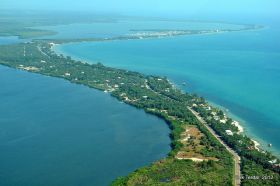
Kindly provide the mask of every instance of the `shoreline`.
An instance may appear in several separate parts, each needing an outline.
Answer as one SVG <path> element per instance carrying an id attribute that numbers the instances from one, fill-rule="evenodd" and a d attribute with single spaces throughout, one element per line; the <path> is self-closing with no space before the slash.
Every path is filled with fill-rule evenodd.
<path id="1" fill-rule="evenodd" d="M 247 135 L 251 138 L 252 142 L 254 142 L 255 146 L 255 149 L 259 151 L 261 150 L 265 150 L 271 152 L 279 158 L 280 158 L 280 151 L 272 147 L 268 147 L 269 142 L 266 141 L 258 136 L 257 136 L 246 127 L 246 121 L 242 118 L 235 114 L 225 107 L 219 104 L 207 99 L 206 101 L 208 102 L 210 106 L 219 108 L 219 109 L 223 110 L 226 115 L 228 118 L 232 118 L 234 121 L 233 125 L 237 127 L 239 131 L 239 133 Z M 95 64 L 98 62 L 96 61 L 92 61 L 88 59 L 84 58 L 81 58 L 70 53 L 63 52 L 60 47 L 62 47 L 62 45 L 74 44 L 75 42 L 73 43 L 62 43 L 56 44 L 55 42 L 51 48 L 51 50 L 54 52 L 58 55 L 62 54 L 64 56 L 71 56 L 72 59 L 78 60 L 84 63 L 91 64 Z M 186 92 L 181 86 L 176 84 L 172 80 L 168 79 L 169 83 L 173 86 L 180 89 L 181 91 Z M 123 67 L 118 67 L 110 66 L 113 68 L 121 68 Z M 93 42 L 91 41 L 84 41 L 87 42 Z M 103 41 L 98 41 L 101 42 Z"/>
<path id="2" fill-rule="evenodd" d="M 228 122 L 224 125 L 221 120 L 225 118 L 223 112 L 217 108 L 212 111 L 206 110 L 209 106 L 207 102 L 202 98 L 195 95 L 186 93 L 174 87 L 165 77 L 159 76 L 148 76 L 142 73 L 109 67 L 104 66 L 100 63 L 90 65 L 88 64 L 73 60 L 68 57 L 59 56 L 50 50 L 50 44 L 41 42 L 42 43 L 30 43 L 22 45 L 3 47 L 3 51 L 8 51 L 8 53 L 3 53 L 4 59 L 10 56 L 8 59 L 14 59 L 15 56 L 13 51 L 24 50 L 26 46 L 34 52 L 28 55 L 37 54 L 42 61 L 26 60 L 25 67 L 35 67 L 39 70 L 27 70 L 31 72 L 64 79 L 72 83 L 83 84 L 95 89 L 111 91 L 110 95 L 128 104 L 140 109 L 144 109 L 146 112 L 164 119 L 171 129 L 172 148 L 167 161 L 173 161 L 181 166 L 184 165 L 185 161 L 174 161 L 174 157 L 184 148 L 181 143 L 176 139 L 181 139 L 181 135 L 184 130 L 184 126 L 188 124 L 193 124 L 207 137 L 203 139 L 203 151 L 197 151 L 207 157 L 217 157 L 221 161 L 211 162 L 221 166 L 225 171 L 229 171 L 227 175 L 229 180 L 234 179 L 230 171 L 238 166 L 238 161 L 235 161 L 235 167 L 230 166 L 233 160 L 226 149 L 222 148 L 217 136 L 221 136 L 221 139 L 231 148 L 242 156 L 242 161 L 247 158 L 260 164 L 268 167 L 273 175 L 278 172 L 278 165 L 270 164 L 271 157 L 275 157 L 267 153 L 262 154 L 253 148 L 247 136 L 242 135 L 238 135 L 239 140 L 235 139 L 235 135 L 225 134 L 225 130 L 230 129 L 232 130 L 231 134 L 236 133 L 237 129 Z M 23 67 L 21 59 L 14 62 L 9 60 L 3 60 L 2 64 L 13 68 L 20 69 Z M 191 113 L 191 109 L 197 109 L 200 115 L 204 118 L 207 123 L 200 122 L 195 115 Z M 209 129 L 208 124 L 216 131 L 216 139 Z M 218 119 L 211 114 L 216 110 Z M 26 57 L 23 52 L 18 55 Z M 196 173 L 201 175 L 200 169 Z M 280 161 L 276 159 L 276 164 Z M 182 166 L 184 171 L 186 166 Z M 214 173 L 218 175 L 220 171 Z M 204 117 L 208 115 L 212 117 Z M 198 165 L 193 163 L 190 165 Z M 144 168 L 149 170 L 149 167 Z M 237 144 L 243 144 L 242 146 Z"/>
<path id="3" fill-rule="evenodd" d="M 243 132 L 239 132 L 248 135 L 257 148 L 256 149 L 263 151 L 263 150 L 271 152 L 279 158 L 280 158 L 280 150 L 276 149 L 272 146 L 273 147 L 268 147 L 269 142 L 266 141 L 260 137 L 254 134 L 254 132 L 250 131 L 250 127 L 245 123 L 249 123 L 248 122 L 234 113 L 233 114 L 230 110 L 223 106 L 214 102 L 207 100 L 209 104 L 215 107 L 217 107 L 224 111 L 228 117 L 232 118 L 233 119 L 238 122 L 238 126 L 242 128 Z"/>
<path id="4" fill-rule="evenodd" d="M 38 38 L 38 39 L 34 38 L 33 41 L 53 42 L 57 44 L 75 43 L 92 42 L 101 42 L 110 41 L 127 40 L 131 40 L 162 39 L 175 37 L 186 36 L 195 36 L 206 35 L 223 34 L 233 32 L 253 31 L 258 30 L 264 29 L 268 28 L 266 26 L 258 25 L 249 25 L 243 24 L 244 28 L 234 29 L 216 29 L 194 30 L 174 30 L 172 29 L 163 31 L 159 29 L 156 29 L 150 33 L 144 32 L 142 32 L 146 30 L 141 30 L 137 33 L 125 35 L 115 36 L 114 37 L 98 38 L 90 37 L 92 38 L 79 38 L 73 39 L 75 38 L 55 39 L 47 39 L 49 38 L 42 39 Z"/>
<path id="5" fill-rule="evenodd" d="M 252 139 L 252 140 L 254 143 L 255 150 L 256 148 L 259 152 L 260 150 L 260 143 L 257 141 Z"/>

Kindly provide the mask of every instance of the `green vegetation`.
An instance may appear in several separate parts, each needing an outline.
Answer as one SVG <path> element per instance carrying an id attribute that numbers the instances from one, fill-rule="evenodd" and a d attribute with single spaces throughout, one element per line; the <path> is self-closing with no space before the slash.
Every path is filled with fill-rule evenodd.
<path id="1" fill-rule="evenodd" d="M 263 168 L 262 166 L 256 163 L 255 162 L 244 158 L 243 160 L 242 158 L 242 171 L 244 175 L 243 178 L 243 185 L 245 186 L 264 185 L 280 185 L 280 175 L 268 169 Z"/>
<path id="2" fill-rule="evenodd" d="M 1 17 L 0 22 L 0 36 L 19 36 L 19 38 L 24 39 L 38 37 L 46 35 L 53 35 L 57 33 L 55 32 L 46 30 L 30 28 L 31 27 L 35 26 L 39 26 L 41 24 L 36 23 L 36 21 L 34 18 L 30 17 L 29 18 L 25 17 L 29 20 L 24 21 L 23 19 L 25 18 L 18 16 L 20 17 L 1 16 L 0 14 Z M 30 19 L 34 19 L 33 21 Z"/>
<path id="3" fill-rule="evenodd" d="M 205 161 L 201 163 L 194 163 L 190 160 L 178 160 L 170 158 L 155 163 L 149 167 L 139 169 L 127 177 L 119 178 L 112 184 L 113 186 L 128 185 L 128 186 L 135 185 L 171 185 L 169 186 L 178 185 L 232 185 L 232 183 L 228 176 L 224 177 L 219 177 L 225 175 L 222 171 L 224 170 L 219 164 L 213 161 Z"/>
<path id="4" fill-rule="evenodd" d="M 76 39 L 78 38 L 68 39 L 56 39 L 55 42 L 59 44 L 63 43 L 84 42 L 108 41 L 117 40 L 130 40 L 143 39 L 158 38 L 162 38 L 178 36 L 189 35 L 210 34 L 215 34 L 227 32 L 235 32 L 252 30 L 265 28 L 263 26 L 253 25 L 242 25 L 245 27 L 238 29 L 225 29 L 215 30 L 211 29 L 197 30 L 162 30 L 158 29 L 146 30 L 129 30 L 137 33 L 135 33 L 127 35 L 119 36 L 107 38 L 84 38 Z M 37 41 L 49 42 L 53 42 L 53 39 L 37 39 Z"/>
<path id="5" fill-rule="evenodd" d="M 43 36 L 53 35 L 57 32 L 47 30 L 43 30 L 38 28 L 34 28 L 32 27 L 48 26 L 66 24 L 78 23 L 101 22 L 114 22 L 115 20 L 109 17 L 103 16 L 91 15 L 80 13 L 71 13 L 73 14 L 62 12 L 54 12 L 56 11 L 48 12 L 37 12 L 33 11 L 29 12 L 14 12 L 2 10 L 0 12 L 0 36 L 18 36 L 23 39 L 29 38 L 33 38 Z"/>
<path id="6" fill-rule="evenodd" d="M 259 148 L 256 148 L 254 142 L 250 138 L 243 134 L 239 132 L 238 128 L 233 124 L 234 121 L 226 116 L 222 110 L 209 106 L 206 102 L 202 99 L 197 102 L 198 103 L 193 105 L 193 109 L 197 111 L 217 133 L 225 142 L 241 156 L 242 160 L 241 170 L 244 177 L 249 176 L 254 176 L 258 177 L 266 176 L 273 179 L 262 179 L 258 180 L 250 179 L 244 179 L 243 181 L 244 185 L 262 185 L 271 183 L 275 182 L 275 183 L 279 182 L 280 166 L 280 161 L 277 157 L 266 151 Z M 233 134 L 228 134 L 225 130 L 230 130 Z"/>
<path id="7" fill-rule="evenodd" d="M 19 36 L 20 39 L 25 39 L 39 37 L 49 35 L 54 35 L 57 33 L 53 31 L 51 31 L 38 29 L 26 28 L 19 28 L 11 26 L 9 29 L 2 29 L 0 34 L 2 35 L 0 36 Z"/>
<path id="8" fill-rule="evenodd" d="M 85 63 L 73 60 L 69 57 L 58 56 L 50 50 L 51 44 L 39 42 L 37 43 L 21 44 L 5 46 L 1 46 L 0 59 L 0 64 L 45 75 L 63 78 L 72 82 L 85 85 L 108 92 L 113 96 L 120 100 L 136 107 L 144 109 L 146 112 L 154 114 L 166 121 L 172 130 L 171 136 L 173 149 L 170 153 L 167 159 L 160 164 L 153 165 L 154 167 L 161 165 L 166 171 L 166 176 L 168 176 L 171 184 L 175 181 L 179 183 L 193 182 L 194 184 L 201 183 L 220 185 L 226 181 L 231 183 L 233 172 L 232 168 L 233 164 L 231 156 L 226 150 L 208 131 L 186 107 L 192 102 L 193 96 L 188 94 L 183 93 L 171 85 L 166 78 L 151 76 L 146 76 L 140 73 L 106 67 L 101 64 L 96 64 L 92 65 Z M 175 158 L 177 154 L 184 146 L 181 141 L 181 135 L 190 124 L 196 127 L 204 134 L 203 143 L 199 152 L 206 159 L 213 159 L 217 160 L 204 166 L 205 162 L 198 163 L 186 160 L 179 160 Z M 147 175 L 152 182 L 157 183 L 161 183 L 160 179 L 156 179 L 153 174 L 156 173 L 148 167 L 142 169 L 147 171 Z M 193 173 L 189 177 L 185 176 L 178 177 L 181 173 L 186 176 L 191 169 Z M 191 165 L 188 170 L 184 165 Z M 203 173 L 210 177 L 202 177 Z M 140 172 L 135 175 L 141 175 Z M 130 181 L 136 184 L 138 182 Z"/>
<path id="9" fill-rule="evenodd" d="M 231 124 L 232 120 L 226 117 L 223 112 L 215 108 L 209 110 L 209 106 L 204 99 L 194 95 L 182 92 L 170 83 L 166 77 L 148 76 L 135 72 L 107 67 L 100 64 L 89 64 L 56 54 L 51 49 L 54 43 L 38 42 L 29 43 L 4 46 L 0 46 L 0 64 L 14 68 L 41 74 L 65 79 L 73 83 L 81 84 L 104 91 L 115 97 L 121 101 L 144 110 L 165 120 L 171 129 L 172 149 L 167 158 L 154 163 L 149 166 L 141 168 L 132 173 L 126 177 L 118 178 L 112 185 L 233 185 L 233 159 L 231 155 L 225 148 L 193 114 L 187 107 L 191 107 L 199 113 L 222 138 L 231 147 L 242 157 L 242 171 L 244 175 L 253 175 L 255 170 L 261 170 L 257 173 L 264 173 L 274 178 L 267 183 L 276 182 L 279 177 L 279 167 L 277 167 L 279 160 L 274 164 L 267 162 L 276 158 L 269 153 L 256 150 L 253 145 L 251 140 L 247 137 L 238 133 L 238 129 Z M 234 133 L 231 137 L 224 131 L 229 129 Z M 201 161 L 196 162 L 189 159 L 198 157 Z M 252 182 L 255 180 L 244 180 L 244 185 Z M 186 141 L 183 139 L 190 134 L 190 138 Z M 226 123 L 222 123 L 220 119 L 226 119 Z M 257 185 L 264 182 L 253 182 Z M 214 116 L 212 112 L 216 112 Z"/>
<path id="10" fill-rule="evenodd" d="M 9 11 L 1 10 L 0 15 L 0 36 L 17 36 L 22 39 L 37 38 L 43 36 L 50 36 L 56 34 L 54 31 L 46 30 L 39 28 L 42 26 L 49 26 L 71 24 L 76 23 L 109 22 L 117 22 L 118 18 L 127 18 L 125 17 L 113 17 L 102 15 L 103 16 L 97 15 L 78 12 L 74 13 L 56 12 L 55 11 L 49 12 L 37 12 L 33 11 L 29 12 L 13 12 Z M 154 29 L 130 30 L 138 33 L 135 34 L 107 39 L 99 39 L 93 38 L 79 39 L 57 40 L 57 42 L 74 42 L 103 40 L 130 39 L 148 38 L 165 37 L 184 35 L 201 34 L 205 34 L 221 32 L 230 32 L 237 31 L 259 29 L 264 27 L 256 25 L 243 25 L 244 27 L 240 29 L 232 29 L 210 30 L 178 30 Z M 157 20 L 161 20 L 157 18 L 147 18 L 147 20 Z"/>

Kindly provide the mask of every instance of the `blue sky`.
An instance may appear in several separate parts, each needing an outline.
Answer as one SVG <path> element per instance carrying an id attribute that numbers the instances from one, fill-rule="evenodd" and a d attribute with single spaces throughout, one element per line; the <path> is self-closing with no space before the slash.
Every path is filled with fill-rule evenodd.
<path id="1" fill-rule="evenodd" d="M 234 15 L 259 15 L 274 14 L 278 15 L 280 4 L 280 0 L 73 0 L 4 0 L 0 0 L 0 7 L 3 9 L 23 9 L 58 10 L 78 10 L 94 12 L 117 13 L 129 15 L 151 15 L 158 16 L 162 15 L 169 16 L 193 16 L 201 14 L 208 15 L 221 15 L 225 14 Z"/>

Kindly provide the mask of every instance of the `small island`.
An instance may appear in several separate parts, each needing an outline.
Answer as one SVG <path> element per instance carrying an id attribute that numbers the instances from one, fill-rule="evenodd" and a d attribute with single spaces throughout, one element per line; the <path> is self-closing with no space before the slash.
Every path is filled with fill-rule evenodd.
<path id="1" fill-rule="evenodd" d="M 241 185 L 253 185 L 262 185 L 266 184 L 271 185 L 280 185 L 280 160 L 272 154 L 257 147 L 253 141 L 243 133 L 242 128 L 238 123 L 230 118 L 220 109 L 214 107 L 207 103 L 205 99 L 196 95 L 183 92 L 175 86 L 165 77 L 153 76 L 125 70 L 107 67 L 100 63 L 96 64 L 89 64 L 85 62 L 72 60 L 70 56 L 57 55 L 52 49 L 53 45 L 63 41 L 34 41 L 32 42 L 2 46 L 0 46 L 0 64 L 13 68 L 53 77 L 62 78 L 70 82 L 83 85 L 106 92 L 120 101 L 141 109 L 162 119 L 168 124 L 171 130 L 170 138 L 172 139 L 172 150 L 166 158 L 158 161 L 147 167 L 140 168 L 126 177 L 119 178 L 111 185 L 141 185 L 146 184 L 150 185 L 173 184 L 184 185 L 188 184 L 197 185 Z M 254 176 L 259 176 L 258 180 L 252 178 Z M 258 171 L 258 175 L 254 174 Z"/>

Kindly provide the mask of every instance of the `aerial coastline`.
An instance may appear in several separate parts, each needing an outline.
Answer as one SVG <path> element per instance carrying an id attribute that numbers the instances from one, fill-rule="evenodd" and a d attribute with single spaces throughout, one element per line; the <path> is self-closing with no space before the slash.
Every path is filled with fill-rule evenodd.
<path id="1" fill-rule="evenodd" d="M 190 35 L 197 35 L 220 34 L 228 32 L 234 32 L 251 31 L 268 28 L 266 26 L 258 25 L 253 25 L 249 24 L 244 26 L 244 28 L 235 30 L 228 29 L 222 30 L 224 29 L 214 30 L 199 30 L 195 31 L 191 30 L 175 30 L 153 29 L 131 30 L 137 33 L 133 34 L 130 34 L 126 36 L 109 38 L 104 38 L 98 39 L 94 38 L 82 39 L 50 40 L 50 41 L 44 39 L 43 41 L 51 42 L 52 47 L 51 48 L 52 51 L 58 54 L 61 54 L 65 56 L 70 56 L 74 59 L 82 61 L 86 61 L 89 59 L 84 59 L 74 56 L 70 53 L 66 53 L 58 48 L 62 45 L 74 43 L 87 42 L 102 42 L 120 40 L 131 40 L 154 39 L 159 39 L 163 38 L 183 36 Z M 216 103 L 209 102 L 210 106 L 217 107 L 224 110 L 225 113 L 230 117 L 235 118 L 234 125 L 239 129 L 240 133 L 244 133 L 250 136 L 252 136 L 252 140 L 255 144 L 256 149 L 260 150 L 261 149 L 271 151 L 275 153 L 279 157 L 279 151 L 273 151 L 268 145 L 269 143 L 263 141 L 257 137 L 252 133 L 249 132 L 244 125 L 244 121 L 240 118 L 226 109 Z M 91 61 L 92 64 L 96 61 Z M 173 86 L 180 87 L 175 85 Z"/>
<path id="2" fill-rule="evenodd" d="M 219 108 L 224 111 L 225 115 L 229 118 L 234 118 L 234 120 L 232 124 L 238 128 L 239 134 L 242 133 L 244 133 L 248 135 L 252 135 L 246 130 L 246 128 L 244 129 L 243 123 L 244 121 L 240 118 L 232 113 L 227 109 L 217 104 L 218 103 L 210 102 L 208 99 L 208 102 L 211 107 L 215 107 Z M 89 62 L 88 59 L 83 59 L 73 55 L 70 53 L 66 53 L 60 49 L 59 49 L 61 45 L 68 44 L 68 42 L 64 43 L 59 43 L 51 42 L 50 45 L 51 45 L 50 49 L 55 53 L 58 55 L 69 56 L 75 60 L 81 61 L 85 63 L 89 63 L 89 64 L 95 63 L 95 61 L 91 61 Z M 262 148 L 265 150 L 271 150 L 271 148 L 267 148 L 267 143 L 264 142 L 262 143 L 259 142 L 258 139 L 253 138 L 252 140 L 255 144 L 256 149 L 260 150 L 259 149 L 258 147 Z M 180 89 L 181 87 L 169 79 L 167 79 L 168 81 L 172 86 L 177 88 Z M 276 153 L 277 157 L 279 157 L 279 153 Z M 91 41 L 87 41 L 85 42 L 89 42 Z"/>
<path id="3" fill-rule="evenodd" d="M 63 0 L 22 1 L 12 0 L 3 0 L 0 9 L 0 168 L 0 186 L 47 186 L 51 185 L 84 186 L 255 186 L 280 186 L 280 20 L 280 0 L 260 1 L 249 0 L 213 1 L 174 1 L 84 0 L 67 2 Z"/>
<path id="4" fill-rule="evenodd" d="M 257 149 L 259 151 L 268 151 L 272 153 L 279 158 L 280 158 L 280 154 L 279 150 L 273 148 L 273 146 L 269 146 L 270 144 L 269 142 L 262 139 L 254 134 L 255 133 L 251 131 L 250 128 L 246 122 L 243 118 L 241 118 L 230 110 L 214 102 L 208 100 L 208 103 L 212 106 L 221 109 L 227 116 L 228 117 L 233 119 L 234 121 L 233 125 L 234 125 L 239 129 L 240 133 L 244 133 L 244 134 L 249 136 L 254 144 L 256 150 Z"/>
<path id="5" fill-rule="evenodd" d="M 184 36 L 191 35 L 199 35 L 220 34 L 232 32 L 252 31 L 266 28 L 265 26 L 259 25 L 243 25 L 243 28 L 233 29 L 223 29 L 225 28 L 217 29 L 203 29 L 199 30 L 179 29 L 151 29 L 129 30 L 133 32 L 128 34 L 112 37 L 104 37 L 100 38 L 96 37 L 86 38 L 78 38 L 70 39 L 72 38 L 64 39 L 58 39 L 60 38 L 52 39 L 47 39 L 49 38 L 43 39 L 41 38 L 33 39 L 33 41 L 39 41 L 50 42 L 56 44 L 76 43 L 87 42 L 103 42 L 107 41 L 128 40 L 133 40 L 152 39 L 156 39 L 174 37 Z"/>
<path id="6" fill-rule="evenodd" d="M 70 53 L 66 53 L 60 49 L 61 46 L 73 43 L 92 42 L 101 42 L 123 40 L 131 40 L 154 39 L 162 39 L 171 37 L 175 37 L 191 35 L 195 35 L 220 34 L 228 32 L 233 32 L 252 31 L 267 28 L 266 26 L 249 24 L 244 26 L 244 28 L 240 29 L 233 29 L 205 30 L 176 30 L 154 29 L 130 30 L 136 32 L 135 34 L 130 34 L 126 36 L 119 37 L 105 38 L 95 38 L 73 39 L 62 39 L 64 40 L 56 39 L 52 40 L 44 39 L 34 40 L 37 41 L 50 42 L 51 50 L 59 55 L 70 56 L 75 60 L 82 61 L 86 63 L 89 62 L 88 59 L 81 58 Z M 261 149 L 271 151 L 275 153 L 279 158 L 279 152 L 274 150 L 270 147 L 268 147 L 268 142 L 263 141 L 254 135 L 254 133 L 248 131 L 245 124 L 243 120 L 236 115 L 216 103 L 209 102 L 210 106 L 217 107 L 223 110 L 227 116 L 235 119 L 234 125 L 240 130 L 240 133 L 244 133 L 252 137 L 257 144 Z M 90 63 L 96 63 L 96 61 L 90 61 Z M 173 85 L 179 88 L 181 86 Z"/>
<path id="7" fill-rule="evenodd" d="M 27 59 L 30 51 L 41 59 L 39 62 L 27 61 L 23 63 L 20 61 L 10 62 L 6 60 L 7 56 L 0 60 L 1 64 L 15 68 L 37 73 L 63 78 L 74 83 L 84 84 L 97 89 L 108 92 L 115 97 L 122 101 L 140 108 L 145 108 L 145 111 L 156 115 L 166 120 L 174 131 L 179 130 L 172 135 L 173 143 L 173 149 L 169 157 L 175 157 L 179 154 L 184 154 L 183 157 L 190 157 L 183 149 L 186 148 L 185 142 L 179 143 L 173 140 L 180 138 L 184 125 L 175 127 L 177 122 L 191 122 L 198 126 L 199 130 L 208 135 L 207 130 L 196 121 L 186 110 L 187 106 L 192 107 L 207 123 L 209 122 L 219 135 L 223 136 L 224 141 L 230 140 L 238 136 L 239 140 L 244 140 L 244 147 L 234 143 L 231 147 L 240 153 L 240 148 L 250 148 L 249 154 L 245 153 L 241 156 L 248 158 L 253 158 L 257 152 L 266 154 L 261 162 L 266 167 L 274 171 L 279 171 L 277 167 L 267 161 L 274 161 L 274 157 L 268 154 L 264 151 L 260 152 L 253 143 L 247 142 L 248 138 L 240 136 L 241 129 L 238 124 L 230 119 L 220 110 L 212 107 L 206 103 L 204 99 L 183 93 L 172 85 L 169 80 L 161 77 L 150 76 L 146 77 L 138 73 L 126 71 L 105 67 L 102 64 L 92 65 L 82 62 L 75 61 L 68 57 L 59 56 L 51 50 L 55 43 L 33 42 L 35 43 L 20 44 L 16 46 L 9 46 L 3 48 L 4 51 L 14 51 L 8 47 L 18 47 L 17 51 L 24 51 L 16 55 L 23 55 Z M 94 73 L 100 74 L 96 80 L 88 80 L 83 78 L 91 78 L 90 76 L 84 77 L 86 73 L 92 73 L 90 68 L 96 69 Z M 148 102 L 158 99 L 164 99 L 167 105 L 158 110 L 158 104 Z M 205 160 L 215 160 L 215 158 L 206 154 L 210 153 L 200 152 Z M 176 104 L 177 109 L 183 109 L 177 112 L 172 111 L 172 104 Z M 195 155 L 192 159 L 200 157 L 201 160 L 201 155 Z M 81 75 L 76 71 L 81 68 L 82 70 Z M 148 88 L 144 92 L 140 91 L 144 87 Z M 119 74 L 116 78 L 111 72 Z M 183 101 L 183 106 L 177 101 Z M 216 155 L 220 160 L 222 155 Z M 57 64 L 57 60 L 62 61 Z M 14 55 L 9 56 L 13 59 Z M 250 154 L 251 150 L 254 154 Z M 130 80 L 125 77 L 130 77 Z M 228 128 L 225 131 L 224 127 Z M 131 84 L 130 87 L 126 85 Z M 277 164 L 279 160 L 274 163 Z M 213 141 L 210 136 L 208 137 Z M 29 52 L 25 52 L 27 49 Z M 201 140 L 199 137 L 197 140 Z M 182 159 L 180 156 L 178 159 Z"/>
<path id="8" fill-rule="evenodd" d="M 188 176 L 190 172 L 200 181 L 216 185 L 226 184 L 231 185 L 249 184 L 254 182 L 250 179 L 255 169 L 259 170 L 261 176 L 270 176 L 270 182 L 278 179 L 280 159 L 260 147 L 258 142 L 247 137 L 243 127 L 238 120 L 233 120 L 227 112 L 209 103 L 203 98 L 185 91 L 166 77 L 148 75 L 129 70 L 107 67 L 100 63 L 90 64 L 85 60 L 74 57 L 70 54 L 63 53 L 57 51 L 60 45 L 64 44 L 86 42 L 103 42 L 129 40 L 157 39 L 193 35 L 220 34 L 230 32 L 250 31 L 265 28 L 264 26 L 250 25 L 243 25 L 243 28 L 235 29 L 208 29 L 196 30 L 164 29 L 149 29 L 129 30 L 133 33 L 121 36 L 104 38 L 58 39 L 34 39 L 30 42 L 2 46 L 0 54 L 0 64 L 17 69 L 64 79 L 77 84 L 81 84 L 107 93 L 121 101 L 163 119 L 171 129 L 170 137 L 172 142 L 171 147 L 172 149 L 166 158 L 145 167 L 139 169 L 125 177 L 118 178 L 112 185 L 125 185 L 129 182 L 140 185 L 142 176 L 148 177 L 150 182 L 155 184 L 165 182 L 172 182 L 177 180 L 180 175 L 186 175 L 179 181 L 183 184 L 191 182 Z M 170 178 L 165 178 L 165 174 L 154 177 L 155 171 L 163 165 Z M 214 173 L 217 179 L 211 179 Z M 202 171 L 206 178 L 201 178 Z"/>

